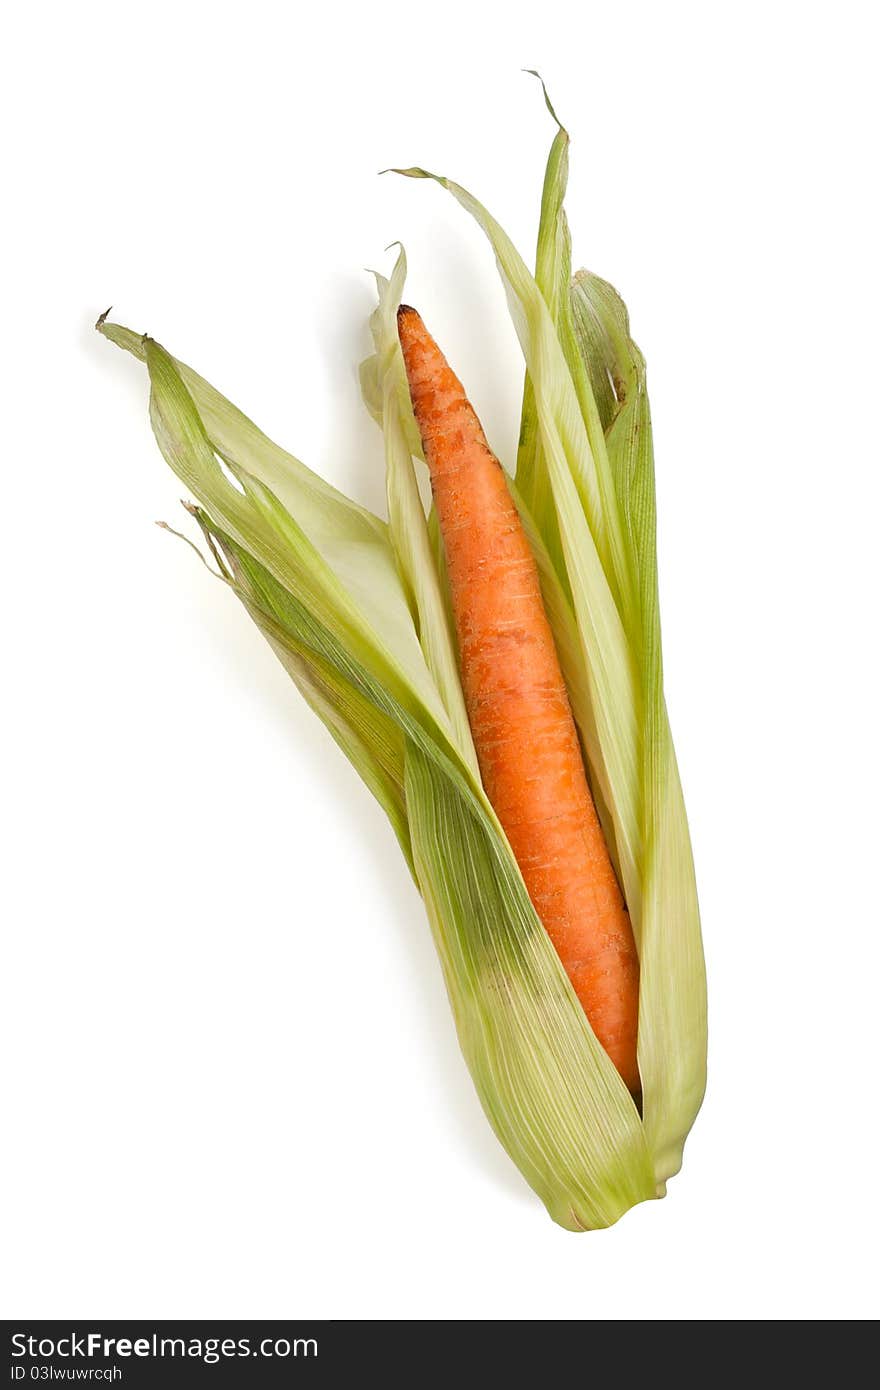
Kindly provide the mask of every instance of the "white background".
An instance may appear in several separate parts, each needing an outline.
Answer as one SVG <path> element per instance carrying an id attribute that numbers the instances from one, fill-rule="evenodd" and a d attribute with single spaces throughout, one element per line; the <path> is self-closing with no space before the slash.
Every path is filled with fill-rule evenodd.
<path id="1" fill-rule="evenodd" d="M 5 232 L 3 469 L 5 966 L 4 1315 L 565 1319 L 837 1319 L 871 1317 L 877 1233 L 877 335 L 875 38 L 869 4 L 404 5 L 113 4 L 19 6 L 3 54 Z M 385 165 L 423 163 L 470 185 L 531 255 L 550 120 L 525 66 L 539 66 L 573 135 L 571 213 L 577 257 L 621 288 L 649 363 L 658 463 L 661 577 L 669 698 L 693 829 L 711 986 L 711 1088 L 668 1200 L 635 1209 L 612 1231 L 577 1237 L 554 1227 L 488 1132 L 460 1059 L 422 909 L 383 818 L 236 605 L 154 518 L 179 519 L 178 489 L 149 436 L 144 371 L 90 331 L 100 309 L 156 337 L 218 384 L 281 442 L 369 505 L 382 506 L 380 437 L 359 406 L 354 368 L 368 346 L 369 266 L 389 267 L 385 245 L 402 237 L 410 255 L 408 298 L 420 306 L 469 386 L 498 452 L 511 459 L 522 367 L 486 243 L 440 188 L 375 176 Z"/>

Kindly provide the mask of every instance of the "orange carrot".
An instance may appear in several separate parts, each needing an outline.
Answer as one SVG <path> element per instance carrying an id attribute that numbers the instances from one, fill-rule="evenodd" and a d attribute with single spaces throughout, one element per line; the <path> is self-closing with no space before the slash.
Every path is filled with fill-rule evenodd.
<path id="1" fill-rule="evenodd" d="M 554 642 L 541 597 L 537 567 L 503 474 L 461 385 L 415 310 L 403 304 L 398 311 L 398 328 L 415 416 L 420 430 L 446 555 L 467 709 L 485 790 L 508 838 L 537 913 L 549 935 L 597 1037 L 633 1094 L 641 1090 L 636 1057 L 639 967 L 630 922 L 587 782 L 582 754 Z"/>

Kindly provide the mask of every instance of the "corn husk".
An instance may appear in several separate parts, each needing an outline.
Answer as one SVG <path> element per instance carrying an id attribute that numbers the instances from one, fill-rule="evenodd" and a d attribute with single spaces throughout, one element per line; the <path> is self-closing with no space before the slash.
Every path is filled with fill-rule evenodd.
<path id="1" fill-rule="evenodd" d="M 144 362 L 149 373 L 151 422 L 161 453 L 195 499 L 193 510 L 219 571 L 384 810 L 424 900 L 461 1046 L 490 1125 L 555 1221 L 574 1231 L 608 1226 L 635 1203 L 664 1193 L 700 1104 L 705 1078 L 706 1008 L 700 929 L 688 828 L 664 699 L 658 609 L 651 423 L 642 357 L 632 340 L 625 306 L 609 284 L 584 271 L 571 275 L 571 243 L 563 205 L 568 169 L 568 135 L 560 126 L 548 157 L 534 277 L 497 221 L 461 186 L 417 168 L 398 172 L 439 182 L 483 228 L 494 252 L 527 368 L 514 496 L 531 540 L 600 815 L 631 914 L 641 962 L 639 1060 L 644 1092 L 641 1112 L 600 1046 L 531 904 L 507 841 L 482 788 L 462 695 L 437 522 L 422 506 L 417 470 L 423 467 L 395 326 L 407 268 L 402 248 L 389 278 L 377 274 L 378 304 L 371 321 L 375 353 L 360 368 L 364 403 L 384 431 L 388 521 L 353 503 L 268 438 L 213 387 L 153 340 L 101 319 L 100 332 Z"/>

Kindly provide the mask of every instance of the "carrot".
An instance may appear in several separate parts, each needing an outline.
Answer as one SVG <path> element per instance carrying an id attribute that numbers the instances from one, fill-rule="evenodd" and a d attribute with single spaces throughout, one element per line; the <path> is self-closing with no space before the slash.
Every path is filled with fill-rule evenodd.
<path id="1" fill-rule="evenodd" d="M 639 966 L 631 926 L 588 785 L 580 745 L 549 623 L 543 606 L 536 564 L 500 464 L 490 449 L 477 416 L 460 383 L 414 308 L 400 305 L 398 327 L 413 408 L 421 435 L 445 550 L 467 710 L 485 790 L 507 836 L 536 911 L 553 944 L 598 1039 L 634 1096 L 641 1090 L 636 1056 Z"/>

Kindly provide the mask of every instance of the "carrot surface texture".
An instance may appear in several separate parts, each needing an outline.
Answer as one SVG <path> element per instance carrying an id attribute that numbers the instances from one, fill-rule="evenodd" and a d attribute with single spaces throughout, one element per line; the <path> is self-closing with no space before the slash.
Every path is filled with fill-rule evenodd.
<path id="1" fill-rule="evenodd" d="M 510 843 L 532 901 L 598 1038 L 633 1095 L 640 1089 L 636 1052 L 638 1019 L 638 960 L 631 925 L 589 788 L 580 745 L 555 645 L 543 604 L 537 567 L 501 466 L 489 446 L 479 420 L 461 384 L 415 308 L 399 306 L 398 328 L 413 409 L 422 441 L 445 552 L 466 705 L 484 787 Z"/>

